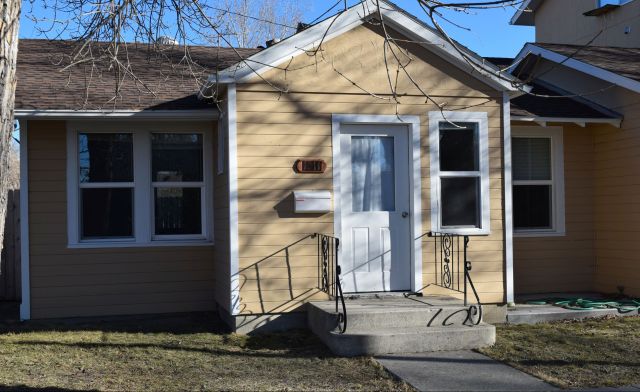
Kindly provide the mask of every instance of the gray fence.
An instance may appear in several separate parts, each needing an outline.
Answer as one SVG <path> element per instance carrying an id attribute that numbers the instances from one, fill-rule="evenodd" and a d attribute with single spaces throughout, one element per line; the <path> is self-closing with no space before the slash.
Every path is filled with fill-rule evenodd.
<path id="1" fill-rule="evenodd" d="M 21 297 L 21 286 L 20 261 L 21 257 L 20 234 L 20 190 L 11 190 L 8 195 L 8 199 L 7 214 L 5 224 L 4 244 L 0 257 L 0 301 L 20 301 Z"/>

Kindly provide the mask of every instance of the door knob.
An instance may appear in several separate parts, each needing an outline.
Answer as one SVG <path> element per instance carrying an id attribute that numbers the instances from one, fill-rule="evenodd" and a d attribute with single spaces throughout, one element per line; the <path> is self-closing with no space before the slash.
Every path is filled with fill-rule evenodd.
<path id="1" fill-rule="evenodd" d="M 402 217 L 405 218 L 409 216 L 409 213 L 405 211 L 403 212 L 402 213 Z"/>

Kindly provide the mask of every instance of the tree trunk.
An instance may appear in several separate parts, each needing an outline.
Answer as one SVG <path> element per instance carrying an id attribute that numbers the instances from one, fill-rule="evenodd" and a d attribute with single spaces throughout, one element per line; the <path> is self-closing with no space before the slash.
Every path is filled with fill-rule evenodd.
<path id="1" fill-rule="evenodd" d="M 7 210 L 9 179 L 10 181 L 10 160 L 12 136 L 14 129 L 14 106 L 16 82 L 16 65 L 18 49 L 18 40 L 19 18 L 21 7 L 21 0 L 2 0 L 2 5 L 0 21 L 0 95 L 3 99 L 0 103 L 0 250 L 2 250 L 4 235 L 4 224 Z"/>

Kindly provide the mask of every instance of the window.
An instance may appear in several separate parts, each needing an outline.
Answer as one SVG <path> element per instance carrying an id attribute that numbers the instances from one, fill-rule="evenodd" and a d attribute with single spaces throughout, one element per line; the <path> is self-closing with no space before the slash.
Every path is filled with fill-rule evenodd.
<path id="1" fill-rule="evenodd" d="M 133 238 L 133 198 L 134 192 L 133 163 L 133 139 L 131 133 L 79 133 L 78 138 L 79 180 L 81 212 L 81 239 Z"/>
<path id="2" fill-rule="evenodd" d="M 197 123 L 169 123 L 157 125 L 139 123 L 112 125 L 87 122 L 70 122 L 68 133 L 68 225 L 70 246 L 148 246 L 152 244 L 210 242 L 212 230 L 212 147 L 208 130 L 210 126 Z"/>
<path id="3" fill-rule="evenodd" d="M 463 112 L 431 112 L 429 116 L 430 120 L 430 141 L 432 201 L 432 227 L 434 231 L 462 234 L 490 234 L 490 220 L 488 153 L 487 113 Z"/>
<path id="4" fill-rule="evenodd" d="M 516 234 L 529 235 L 560 235 L 564 233 L 564 202 L 562 128 L 525 127 L 514 128 L 512 142 L 513 215 L 514 229 Z"/>

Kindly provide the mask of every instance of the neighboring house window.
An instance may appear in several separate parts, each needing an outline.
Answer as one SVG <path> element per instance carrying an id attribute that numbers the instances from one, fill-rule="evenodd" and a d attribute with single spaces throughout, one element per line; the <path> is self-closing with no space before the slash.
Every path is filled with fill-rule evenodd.
<path id="1" fill-rule="evenodd" d="M 490 234 L 489 165 L 487 114 L 480 112 L 431 112 L 429 116 L 430 126 L 431 183 L 432 189 L 432 227 L 433 231 L 472 235 Z"/>
<path id="2" fill-rule="evenodd" d="M 560 235 L 564 233 L 564 190 L 563 165 L 562 128 L 525 127 L 513 129 L 512 142 L 513 217 L 515 234 L 530 235 Z"/>
<path id="3" fill-rule="evenodd" d="M 212 145 L 207 125 L 193 126 L 187 124 L 168 124 L 152 126 L 141 124 L 111 126 L 107 123 L 99 124 L 88 122 L 70 122 L 68 132 L 68 225 L 70 246 L 121 246 L 207 242 L 211 240 L 213 207 L 212 196 Z"/>

